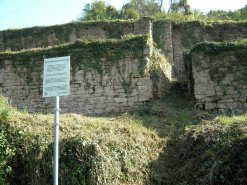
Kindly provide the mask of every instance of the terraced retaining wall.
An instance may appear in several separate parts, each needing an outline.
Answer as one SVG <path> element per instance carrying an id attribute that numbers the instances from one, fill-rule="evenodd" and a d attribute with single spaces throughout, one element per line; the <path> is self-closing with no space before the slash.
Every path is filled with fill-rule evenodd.
<path id="1" fill-rule="evenodd" d="M 153 40 L 157 45 L 169 59 L 172 66 L 172 76 L 180 82 L 182 83 L 186 83 L 186 77 L 185 66 L 183 58 L 183 52 L 192 48 L 196 44 L 201 42 L 210 41 L 234 41 L 243 39 L 247 39 L 247 22 L 216 22 L 206 23 L 197 21 L 181 22 L 176 22 L 168 20 L 160 20 L 158 21 L 154 21 L 153 26 Z"/>
<path id="2" fill-rule="evenodd" d="M 150 71 L 151 59 L 151 47 L 148 40 L 148 36 L 145 35 L 123 40 L 112 40 L 88 42 L 78 42 L 68 45 L 63 45 L 49 49 L 28 50 L 19 52 L 0 53 L 0 93 L 10 99 L 12 106 L 16 107 L 20 109 L 26 108 L 30 112 L 52 112 L 53 102 L 51 98 L 42 98 L 43 57 L 50 57 L 71 55 L 71 92 L 69 96 L 61 97 L 60 107 L 62 112 L 71 112 L 85 114 L 91 114 L 114 113 L 127 111 L 143 104 L 153 98 L 153 84 Z"/>
<path id="3" fill-rule="evenodd" d="M 24 49 L 33 48 L 52 46 L 64 44 L 73 43 L 77 40 L 83 40 L 88 39 L 90 40 L 116 38 L 119 39 L 129 34 L 139 35 L 140 34 L 151 34 L 151 22 L 149 18 L 144 18 L 137 21 L 102 21 L 80 22 L 74 22 L 66 24 L 43 27 L 36 27 L 20 29 L 12 30 L 8 30 L 0 31 L 0 51 L 16 51 Z"/>
<path id="4" fill-rule="evenodd" d="M 247 109 L 247 40 L 241 42 L 219 43 L 203 43 L 195 46 L 192 50 L 190 55 L 192 64 L 192 75 L 194 83 L 194 95 L 199 107 L 203 109 L 210 110 L 216 109 L 223 110 L 229 110 L 234 113 L 245 112 Z"/>

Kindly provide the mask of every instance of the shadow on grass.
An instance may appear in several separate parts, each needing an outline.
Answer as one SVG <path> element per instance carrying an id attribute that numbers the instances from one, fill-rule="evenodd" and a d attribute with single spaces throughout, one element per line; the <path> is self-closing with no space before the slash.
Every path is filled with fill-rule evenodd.
<path id="1" fill-rule="evenodd" d="M 178 132 L 185 129 L 186 126 L 199 124 L 201 122 L 201 118 L 208 116 L 206 112 L 200 111 L 196 111 L 194 108 L 194 102 L 190 99 L 184 95 L 167 95 L 142 107 L 136 111 L 132 114 L 134 118 L 141 121 L 145 127 L 151 129 L 155 129 L 161 137 L 168 137 L 175 132 Z"/>
<path id="2" fill-rule="evenodd" d="M 133 115 L 137 119 L 141 120 L 145 127 L 156 130 L 160 136 L 167 139 L 167 141 L 157 160 L 151 162 L 149 176 L 146 184 L 150 185 L 175 185 L 200 184 L 204 185 L 233 184 L 247 184 L 247 153 L 245 148 L 247 147 L 246 128 L 246 122 L 226 125 L 217 121 L 216 117 L 223 113 L 210 113 L 206 111 L 202 111 L 194 109 L 194 102 L 182 95 L 168 95 L 157 101 L 152 102 L 148 105 L 143 107 Z"/>
<path id="3" fill-rule="evenodd" d="M 20 145 L 18 149 L 18 154 L 14 156 L 11 162 L 11 165 L 13 169 L 13 173 L 8 178 L 8 182 L 13 185 L 43 185 L 52 184 L 53 180 L 53 167 L 52 163 L 53 157 L 53 151 L 54 143 L 47 144 L 49 145 L 43 144 L 43 145 L 37 140 L 33 137 L 33 140 L 24 140 L 20 141 Z M 60 140 L 59 156 L 59 183 L 64 185 L 77 184 L 84 185 L 89 184 L 93 184 L 94 181 L 91 183 L 92 178 L 90 173 L 91 169 L 91 158 L 95 157 L 95 147 L 91 144 L 86 144 L 81 140 L 74 138 L 69 138 Z M 30 142 L 29 144 L 25 145 L 25 142 Z"/>
<path id="4" fill-rule="evenodd" d="M 246 146 L 247 148 L 246 127 L 244 132 L 245 124 L 227 126 L 223 125 L 209 125 L 205 124 L 193 128 L 180 135 L 173 135 L 167 143 L 158 159 L 150 164 L 151 171 L 148 180 L 146 184 L 163 185 L 178 185 L 176 184 L 191 185 L 197 184 L 204 185 L 242 185 L 247 184 L 247 162 L 246 164 L 247 155 Z"/>

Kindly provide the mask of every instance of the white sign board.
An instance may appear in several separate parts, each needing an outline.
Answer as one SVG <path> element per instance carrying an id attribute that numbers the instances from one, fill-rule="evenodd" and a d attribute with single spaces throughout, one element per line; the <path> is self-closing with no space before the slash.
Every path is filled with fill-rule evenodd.
<path id="1" fill-rule="evenodd" d="M 44 59 L 44 65 L 43 84 L 43 97 L 65 96 L 69 95 L 70 91 L 70 56 L 64 56 L 66 57 L 62 57 L 50 58 Z"/>

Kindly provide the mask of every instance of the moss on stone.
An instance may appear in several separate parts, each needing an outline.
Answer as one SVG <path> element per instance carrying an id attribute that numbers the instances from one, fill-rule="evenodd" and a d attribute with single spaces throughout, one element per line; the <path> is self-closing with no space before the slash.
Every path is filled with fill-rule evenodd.
<path id="1" fill-rule="evenodd" d="M 27 84 L 32 82 L 31 73 L 35 71 L 41 72 L 41 65 L 40 61 L 43 61 L 43 58 L 48 58 L 64 56 L 70 56 L 71 60 L 72 76 L 74 76 L 76 71 L 82 68 L 85 76 L 88 70 L 95 70 L 103 77 L 104 74 L 109 73 L 114 65 L 118 65 L 119 60 L 126 58 L 130 54 L 139 60 L 140 66 L 140 75 L 142 75 L 145 67 L 144 61 L 144 50 L 147 45 L 149 39 L 147 35 L 138 35 L 130 38 L 122 39 L 113 39 L 90 41 L 81 41 L 79 40 L 72 44 L 67 44 L 56 46 L 52 48 L 41 48 L 26 50 L 15 52 L 4 52 L 0 53 L 0 59 L 1 63 L 8 59 L 12 60 L 12 65 L 16 73 L 21 77 L 25 76 Z M 129 93 L 128 87 L 132 80 L 123 83 L 123 86 L 127 88 L 125 93 Z"/>

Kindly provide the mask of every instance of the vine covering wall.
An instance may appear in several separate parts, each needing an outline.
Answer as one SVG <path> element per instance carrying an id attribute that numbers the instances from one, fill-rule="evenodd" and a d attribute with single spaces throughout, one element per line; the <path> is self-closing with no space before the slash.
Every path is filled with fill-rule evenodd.
<path id="1" fill-rule="evenodd" d="M 172 71 L 173 78 L 177 79 L 180 83 L 186 83 L 186 75 L 184 62 L 183 57 L 183 52 L 192 48 L 196 44 L 201 42 L 210 41 L 215 41 L 219 42 L 226 41 L 234 41 L 243 39 L 247 38 L 247 22 L 203 22 L 195 21 L 181 22 L 177 22 L 169 20 L 158 20 L 153 23 L 153 34 L 154 42 L 162 49 L 163 53 L 167 55 L 173 68 Z"/>
<path id="2" fill-rule="evenodd" d="M 10 97 L 12 104 L 21 107 L 29 106 L 29 112 L 50 110 L 52 101 L 40 98 L 42 73 L 42 62 L 44 57 L 71 55 L 72 78 L 71 87 L 72 95 L 68 98 L 63 98 L 64 111 L 94 114 L 126 111 L 155 97 L 161 97 L 163 92 L 168 92 L 171 80 L 190 85 L 189 89 L 193 91 L 201 107 L 208 109 L 224 107 L 246 107 L 242 100 L 236 100 L 238 105 L 225 102 L 214 97 L 214 100 L 201 98 L 195 89 L 200 88 L 192 79 L 199 80 L 203 78 L 192 68 L 198 52 L 206 58 L 200 58 L 204 63 L 216 61 L 219 70 L 215 69 L 214 74 L 220 76 L 226 73 L 225 68 L 222 69 L 218 62 L 226 60 L 218 59 L 227 56 L 233 61 L 232 70 L 236 69 L 235 63 L 239 63 L 240 58 L 235 56 L 235 50 L 227 53 L 224 49 L 220 52 L 207 52 L 210 50 L 200 51 L 195 49 L 183 59 L 183 53 L 199 43 L 206 41 L 232 41 L 247 38 L 247 22 L 220 22 L 208 23 L 195 21 L 185 22 L 177 22 L 169 20 L 152 20 L 148 18 L 144 18 L 135 21 L 81 22 L 76 22 L 63 25 L 58 25 L 46 27 L 38 27 L 15 30 L 0 31 L 0 51 L 4 51 L 0 56 L 0 93 Z M 209 47 L 225 48 L 216 44 Z M 231 86 L 235 86 L 232 82 L 224 86 Z M 209 79 L 206 71 L 204 78 Z M 236 101 L 234 99 L 224 101 Z M 190 61 L 185 63 L 186 58 Z M 154 44 L 154 48 L 149 46 Z M 229 49 L 234 47 L 224 47 Z"/>
<path id="3" fill-rule="evenodd" d="M 25 51 L 2 53 L 0 55 L 0 94 L 8 97 L 11 101 L 12 106 L 19 108 L 27 108 L 29 112 L 48 112 L 52 111 L 53 103 L 51 98 L 42 98 L 43 57 L 53 57 L 71 55 L 71 92 L 69 96 L 61 97 L 61 102 L 60 104 L 62 112 L 72 112 L 86 114 L 96 114 L 121 112 L 130 110 L 146 102 L 153 98 L 153 84 L 149 70 L 151 65 L 151 45 L 150 47 L 148 36 L 144 35 L 122 40 L 105 40 L 90 42 L 86 42 L 78 41 L 73 44 L 66 45 L 62 45 L 49 49 L 23 50 Z"/>
<path id="4" fill-rule="evenodd" d="M 12 30 L 8 30 L 0 31 L 0 51 L 16 51 L 24 49 L 33 48 L 52 46 L 63 44 L 73 43 L 77 40 L 86 40 L 107 39 L 114 38 L 119 39 L 125 36 L 125 35 L 132 34 L 136 35 L 141 34 L 146 34 L 150 32 L 151 28 L 151 23 L 149 18 L 144 18 L 137 21 L 126 21 L 122 20 L 110 21 L 102 21 L 80 22 L 74 22 L 66 24 L 61 25 L 57 25 L 45 27 L 36 27 L 20 29 Z"/>
<path id="5" fill-rule="evenodd" d="M 247 110 L 247 43 L 245 39 L 244 41 L 234 42 L 210 43 L 202 43 L 195 46 L 191 51 L 190 56 L 192 67 L 192 73 L 194 84 L 194 95 L 197 101 L 199 107 L 207 110 L 218 109 L 224 110 L 227 109 L 232 111 L 235 113 L 242 112 Z"/>

